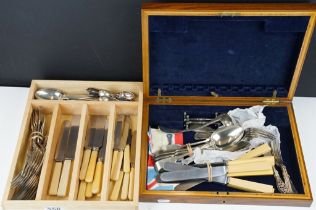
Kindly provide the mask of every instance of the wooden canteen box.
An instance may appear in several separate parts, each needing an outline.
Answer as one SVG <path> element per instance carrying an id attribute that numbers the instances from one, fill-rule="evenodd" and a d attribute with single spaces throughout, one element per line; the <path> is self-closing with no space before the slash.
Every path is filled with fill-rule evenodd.
<path id="1" fill-rule="evenodd" d="M 20 134 L 13 160 L 6 189 L 3 200 L 4 209 L 44 209 L 51 210 L 82 209 L 137 209 L 138 202 L 140 145 L 142 110 L 143 97 L 142 88 L 142 83 L 138 82 L 105 82 L 83 81 L 62 81 L 34 80 L 31 85 Z M 127 115 L 131 116 L 132 128 L 137 134 L 136 146 L 134 191 L 133 200 L 129 201 L 113 201 L 109 199 L 110 195 L 109 188 L 112 157 L 112 152 L 114 145 L 114 137 L 115 123 L 118 115 Z M 22 169 L 29 138 L 29 129 L 32 110 L 41 107 L 46 117 L 46 124 L 47 144 L 35 200 L 11 200 L 14 191 L 11 187 L 11 181 L 16 174 Z M 79 172 L 87 137 L 87 127 L 92 116 L 107 116 L 108 130 L 103 172 L 101 193 L 95 199 L 81 201 L 77 200 L 77 196 L 79 188 Z M 75 115 L 80 116 L 79 130 L 74 159 L 68 185 L 67 196 L 63 197 L 52 196 L 48 193 L 52 177 L 52 173 L 54 164 L 54 156 L 57 149 L 58 139 L 60 135 L 62 122 L 70 117 Z M 54 88 L 62 91 L 67 94 L 84 94 L 86 89 L 90 87 L 112 91 L 133 91 L 137 96 L 134 101 L 91 101 L 69 100 L 48 100 L 34 99 L 35 91 L 41 88 Z"/>
<path id="2" fill-rule="evenodd" d="M 140 201 L 153 202 L 174 202 L 197 203 L 273 205 L 306 206 L 311 205 L 312 196 L 296 124 L 292 101 L 303 65 L 315 24 L 316 4 L 196 4 L 148 3 L 143 6 L 142 14 L 143 75 L 144 95 L 142 133 L 140 185 Z M 273 185 L 276 190 L 273 194 L 244 192 L 223 186 L 205 182 L 192 188 L 188 191 L 151 190 L 147 188 L 147 164 L 148 148 L 147 131 L 150 126 L 156 128 L 160 125 L 176 129 L 183 129 L 183 113 L 206 117 L 217 112 L 225 112 L 238 107 L 244 108 L 255 105 L 265 105 L 264 113 L 267 118 L 266 124 L 272 124 L 279 128 L 281 136 L 281 148 L 283 160 L 299 193 L 291 194 L 283 194 L 278 192 L 273 176 L 259 177 L 252 178 L 251 181 Z"/>

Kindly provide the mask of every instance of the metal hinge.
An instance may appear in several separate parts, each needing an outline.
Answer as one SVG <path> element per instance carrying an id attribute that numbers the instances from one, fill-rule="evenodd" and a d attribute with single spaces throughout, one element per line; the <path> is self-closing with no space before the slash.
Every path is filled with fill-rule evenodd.
<path id="1" fill-rule="evenodd" d="M 158 97 L 156 99 L 157 102 L 160 103 L 171 103 L 172 99 L 169 97 L 163 97 L 161 94 L 161 90 L 162 89 L 158 88 Z"/>
<path id="2" fill-rule="evenodd" d="M 277 90 L 274 90 L 272 96 L 272 98 L 270 98 L 263 100 L 263 103 L 271 105 L 272 104 L 276 104 L 280 102 L 280 101 L 276 99 L 277 97 Z"/>

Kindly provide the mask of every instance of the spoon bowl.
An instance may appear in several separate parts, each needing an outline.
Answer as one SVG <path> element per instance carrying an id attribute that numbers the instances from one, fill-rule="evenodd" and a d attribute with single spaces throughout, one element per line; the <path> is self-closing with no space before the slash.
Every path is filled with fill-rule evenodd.
<path id="1" fill-rule="evenodd" d="M 65 94 L 59 90 L 55 89 L 45 88 L 41 89 L 40 89 L 35 92 L 35 97 L 38 99 L 55 100 L 62 100 L 64 98 Z"/>
<path id="2" fill-rule="evenodd" d="M 219 147 L 223 147 L 228 145 L 234 142 L 236 143 L 237 142 L 242 138 L 244 134 L 244 130 L 242 127 L 238 126 L 230 126 L 226 127 L 222 127 L 215 131 L 211 136 L 211 140 L 214 141 L 216 146 Z"/>

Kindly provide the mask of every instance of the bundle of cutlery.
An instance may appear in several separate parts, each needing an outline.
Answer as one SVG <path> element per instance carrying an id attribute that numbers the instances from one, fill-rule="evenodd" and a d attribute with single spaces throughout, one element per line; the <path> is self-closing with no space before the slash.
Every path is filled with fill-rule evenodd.
<path id="1" fill-rule="evenodd" d="M 221 183 L 248 191 L 273 193 L 272 187 L 265 188 L 262 184 L 246 182 L 245 180 L 239 180 L 231 177 L 274 175 L 278 191 L 282 193 L 293 193 L 297 192 L 284 164 L 281 155 L 279 133 L 278 128 L 274 126 L 266 127 L 263 124 L 262 112 L 263 108 L 258 107 L 246 109 L 247 115 L 241 108 L 236 111 L 221 114 L 215 113 L 215 118 L 205 117 L 192 117 L 185 112 L 184 115 L 184 129 L 176 129 L 159 126 L 159 131 L 149 132 L 157 135 L 150 137 L 150 141 L 156 141 L 149 144 L 152 145 L 161 145 L 161 140 L 158 135 L 162 135 L 161 132 L 167 136 L 171 136 L 190 132 L 194 134 L 194 140 L 189 143 L 183 145 L 171 144 L 168 140 L 166 145 L 152 149 L 152 155 L 157 176 L 156 178 L 159 183 L 181 183 L 182 187 L 177 187 L 177 190 L 182 189 L 188 189 L 211 178 L 212 181 Z M 217 160 L 222 160 L 221 166 L 212 166 L 201 168 L 195 167 L 199 164 L 189 164 L 193 162 L 213 163 Z M 255 157 L 266 155 L 272 151 L 273 157 L 270 153 L 269 159 L 262 159 L 259 162 Z M 231 184 L 235 181 L 254 187 L 241 187 L 237 183 Z M 282 179 L 277 170 L 276 166 L 280 168 L 282 172 Z M 232 163 L 247 161 L 243 164 L 236 165 Z M 198 157 L 200 153 L 204 153 L 202 157 Z M 252 128 L 250 123 L 257 125 Z M 235 161 L 224 162 L 228 159 Z M 213 175 L 210 178 L 210 169 Z M 200 151 L 199 154 L 193 152 Z M 233 160 L 237 158 L 241 160 Z M 258 190 L 262 186 L 262 190 Z"/>
<path id="2" fill-rule="evenodd" d="M 63 197 L 67 196 L 69 184 L 70 174 L 73 160 L 74 160 L 78 135 L 79 128 L 80 116 L 73 116 L 71 120 L 65 120 L 62 125 L 60 139 L 59 137 L 57 149 L 55 153 L 55 162 L 52 177 L 48 194 L 54 196 Z"/>
<path id="3" fill-rule="evenodd" d="M 80 182 L 78 194 L 78 200 L 90 199 L 94 197 L 99 195 L 101 191 L 102 185 L 103 167 L 106 149 L 108 128 L 107 121 L 106 117 L 102 116 L 95 116 L 91 117 L 90 124 L 90 128 L 88 129 L 88 133 L 82 161 L 79 176 Z"/>
<path id="4" fill-rule="evenodd" d="M 130 116 L 119 116 L 116 124 L 115 131 L 115 135 L 113 151 L 112 165 L 110 177 L 111 179 L 109 190 L 110 194 L 110 198 L 109 199 L 113 201 L 118 200 L 133 200 L 133 193 L 135 166 L 135 158 L 136 136 L 136 132 L 132 130 L 132 121 Z"/>
<path id="5" fill-rule="evenodd" d="M 35 199 L 38 184 L 43 162 L 44 155 L 46 150 L 46 135 L 44 132 L 46 123 L 45 116 L 41 108 L 35 108 L 32 113 L 30 122 L 30 133 L 27 144 L 28 144 L 24 163 L 23 167 L 17 175 L 13 179 L 10 187 L 15 189 L 14 193 L 12 197 L 13 200 L 31 200 Z"/>

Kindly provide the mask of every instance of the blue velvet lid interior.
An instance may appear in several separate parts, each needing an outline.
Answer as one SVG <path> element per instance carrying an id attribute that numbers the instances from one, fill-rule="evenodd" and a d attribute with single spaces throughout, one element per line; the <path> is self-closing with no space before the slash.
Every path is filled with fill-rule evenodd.
<path id="1" fill-rule="evenodd" d="M 287 97 L 309 19 L 309 17 L 301 16 L 249 16 L 230 17 L 208 16 L 149 16 L 149 73 L 150 95 L 156 95 L 159 87 L 162 91 L 162 95 L 175 96 L 209 96 L 212 90 L 222 96 L 261 97 L 270 97 L 275 88 L 278 92 L 278 97 Z"/>

